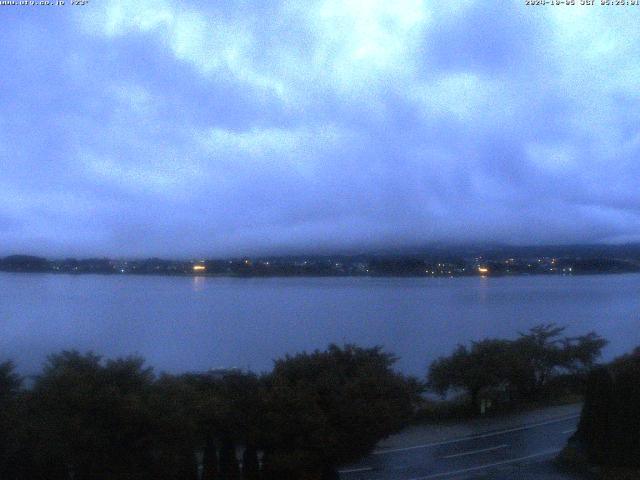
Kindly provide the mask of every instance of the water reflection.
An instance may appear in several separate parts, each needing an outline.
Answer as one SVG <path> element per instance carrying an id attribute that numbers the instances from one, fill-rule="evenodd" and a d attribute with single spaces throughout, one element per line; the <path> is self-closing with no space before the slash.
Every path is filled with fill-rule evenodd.
<path id="1" fill-rule="evenodd" d="M 198 293 L 199 292 L 203 291 L 205 287 L 206 277 L 202 276 L 193 276 L 192 279 L 192 283 L 193 291 Z"/>

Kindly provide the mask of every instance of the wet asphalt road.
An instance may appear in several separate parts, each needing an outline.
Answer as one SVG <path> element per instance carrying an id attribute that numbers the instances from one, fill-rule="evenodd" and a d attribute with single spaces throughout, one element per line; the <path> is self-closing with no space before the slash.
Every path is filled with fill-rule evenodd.
<path id="1" fill-rule="evenodd" d="M 523 473 L 516 478 L 526 478 L 525 470 L 531 466 L 532 472 L 536 469 L 549 469 L 549 460 L 563 448 L 577 426 L 579 416 L 572 414 L 531 424 L 444 441 L 393 449 L 377 451 L 356 464 L 346 467 L 340 471 L 340 479 L 345 480 L 448 480 L 470 478 L 494 479 L 515 478 L 512 473 L 517 469 Z M 530 478 L 543 478 L 532 473 Z"/>

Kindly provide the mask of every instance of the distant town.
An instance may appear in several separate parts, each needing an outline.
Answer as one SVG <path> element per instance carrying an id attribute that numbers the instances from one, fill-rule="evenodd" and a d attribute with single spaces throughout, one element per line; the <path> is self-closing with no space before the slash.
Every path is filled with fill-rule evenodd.
<path id="1" fill-rule="evenodd" d="M 390 252 L 330 255 L 261 256 L 228 258 L 207 258 L 178 260 L 155 258 L 137 259 L 87 258 L 50 259 L 29 255 L 11 255 L 0 258 L 0 271 L 13 272 L 82 274 L 136 274 L 257 277 L 312 276 L 353 276 L 442 277 L 532 275 L 568 275 L 640 272 L 640 244 L 610 245 L 523 247 L 498 246 L 488 247 L 439 247 Z"/>

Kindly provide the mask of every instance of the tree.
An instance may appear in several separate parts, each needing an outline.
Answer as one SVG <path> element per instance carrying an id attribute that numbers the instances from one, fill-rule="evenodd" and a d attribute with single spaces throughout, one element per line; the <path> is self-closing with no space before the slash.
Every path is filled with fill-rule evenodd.
<path id="1" fill-rule="evenodd" d="M 588 334 L 571 338 L 567 337 L 562 340 L 561 358 L 560 365 L 572 373 L 578 375 L 585 375 L 595 366 L 595 362 L 600 355 L 603 348 L 607 345 L 607 341 L 594 332 L 589 332 Z"/>
<path id="2" fill-rule="evenodd" d="M 614 378 L 614 395 L 617 407 L 612 422 L 613 438 L 611 444 L 611 450 L 614 454 L 609 461 L 618 465 L 636 468 L 640 467 L 640 346 L 631 353 L 617 359 L 611 364 L 610 368 Z"/>
<path id="3" fill-rule="evenodd" d="M 261 380 L 255 374 L 231 371 L 220 376 L 207 373 L 191 373 L 172 378 L 164 377 L 163 382 L 170 381 L 184 390 L 180 403 L 187 411 L 187 415 L 194 424 L 197 449 L 202 452 L 203 472 L 204 480 L 212 479 L 231 480 L 238 479 L 241 473 L 236 456 L 236 446 L 244 447 L 243 464 L 243 474 L 247 479 L 257 475 L 257 450 L 262 441 L 264 406 Z"/>
<path id="4" fill-rule="evenodd" d="M 211 380 L 207 375 L 189 373 L 176 376 L 165 374 L 158 379 L 155 386 L 154 404 L 156 409 L 163 417 L 161 438 L 163 444 L 168 446 L 176 442 L 182 445 L 191 444 L 195 454 L 198 450 L 202 456 L 203 480 L 212 480 L 218 478 L 218 448 L 216 436 L 219 430 L 219 420 L 220 400 L 215 394 Z"/>
<path id="5" fill-rule="evenodd" d="M 19 375 L 15 373 L 15 365 L 10 361 L 6 361 L 1 363 L 0 364 L 0 402 L 9 401 L 17 395 L 22 384 L 22 379 Z"/>
<path id="6" fill-rule="evenodd" d="M 543 324 L 531 328 L 528 333 L 523 333 L 515 340 L 488 339 L 471 343 L 470 348 L 460 344 L 450 356 L 439 358 L 431 364 L 427 377 L 430 388 L 443 396 L 453 390 L 463 390 L 468 396 L 471 404 L 475 409 L 481 392 L 502 389 L 512 398 L 532 400 L 549 393 L 549 381 L 565 373 L 575 379 L 583 380 L 590 369 L 594 367 L 596 361 L 607 342 L 593 332 L 577 337 L 561 337 L 565 327 L 558 327 L 553 324 Z"/>
<path id="7" fill-rule="evenodd" d="M 567 327 L 559 327 L 554 324 L 541 324 L 530 329 L 528 333 L 520 333 L 520 338 L 515 341 L 515 348 L 525 366 L 519 381 L 519 388 L 524 396 L 535 398 L 549 393 L 545 390 L 550 379 L 561 372 L 568 372 L 574 375 L 585 375 L 593 367 L 603 348 L 608 343 L 594 332 L 578 337 L 560 337 Z"/>
<path id="8" fill-rule="evenodd" d="M 530 329 L 528 333 L 520 333 L 520 338 L 515 342 L 518 349 L 526 360 L 528 364 L 529 381 L 528 390 L 533 393 L 541 390 L 558 366 L 562 364 L 564 360 L 560 346 L 561 342 L 559 335 L 564 331 L 566 327 L 558 327 L 554 324 L 540 324 Z"/>
<path id="9" fill-rule="evenodd" d="M 18 410 L 18 398 L 22 382 L 22 378 L 14 372 L 15 368 L 13 363 L 9 361 L 0 363 L 0 478 L 10 478 L 16 475 L 18 457 L 20 453 L 19 437 Z"/>
<path id="10" fill-rule="evenodd" d="M 590 462 L 598 465 L 621 466 L 636 468 L 640 466 L 640 349 L 638 347 L 633 353 L 617 358 L 610 365 L 593 370 L 588 377 L 585 401 L 575 438 L 584 446 Z"/>
<path id="11" fill-rule="evenodd" d="M 219 400 L 218 416 L 220 440 L 220 470 L 221 478 L 225 480 L 236 480 L 241 476 L 236 455 L 236 446 L 240 445 L 244 447 L 243 460 L 243 476 L 248 480 L 257 475 L 257 448 L 263 439 L 262 427 L 264 415 L 264 407 L 261 382 L 258 377 L 251 373 L 231 372 L 214 382 L 214 392 Z"/>
<path id="12" fill-rule="evenodd" d="M 38 467 L 39 478 L 55 479 L 72 477 L 77 480 L 109 478 L 114 479 L 145 479 L 147 468 L 150 463 L 155 441 L 153 412 L 149 408 L 149 395 L 154 376 L 150 368 L 144 368 L 142 359 L 133 357 L 104 363 L 100 357 L 91 353 L 83 354 L 73 351 L 67 351 L 49 357 L 42 374 L 37 380 L 32 393 L 32 401 L 34 428 L 34 462 Z"/>
<path id="13" fill-rule="evenodd" d="M 436 392 L 444 395 L 452 389 L 463 389 L 468 395 L 470 404 L 474 409 L 478 404 L 479 396 L 482 391 L 497 388 L 508 383 L 514 365 L 509 359 L 514 356 L 511 343 L 504 340 L 486 339 L 479 342 L 472 342 L 470 350 L 463 345 L 459 345 L 451 356 L 439 358 L 431 364 L 428 375 L 428 385 Z"/>
<path id="14" fill-rule="evenodd" d="M 394 372 L 391 367 L 397 359 L 379 347 L 366 349 L 350 345 L 342 347 L 331 345 L 327 350 L 288 356 L 275 362 L 274 370 L 268 378 L 267 397 L 268 442 L 265 448 L 265 461 L 267 469 L 277 473 L 277 478 L 320 479 L 336 478 L 335 468 L 339 465 L 356 459 L 370 452 L 379 440 L 401 428 L 412 415 L 421 389 L 416 381 Z"/>

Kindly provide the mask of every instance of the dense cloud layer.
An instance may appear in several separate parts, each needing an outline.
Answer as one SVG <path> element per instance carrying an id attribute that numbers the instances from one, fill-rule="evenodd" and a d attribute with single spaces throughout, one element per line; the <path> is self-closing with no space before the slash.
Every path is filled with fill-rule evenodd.
<path id="1" fill-rule="evenodd" d="M 94 2 L 84 7 L 1 7 L 3 38 L 0 61 L 3 74 L 0 101 L 0 255 L 21 251 L 57 255 L 225 255 L 296 248 L 305 250 L 427 243 L 433 241 L 496 241 L 520 243 L 640 240 L 640 53 L 640 7 L 526 7 L 523 0 L 499 1 L 432 2 L 417 0 L 354 0 L 170 2 L 161 0 L 117 1 Z"/>

